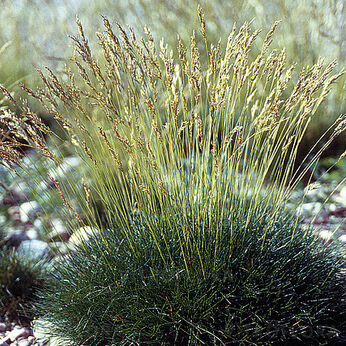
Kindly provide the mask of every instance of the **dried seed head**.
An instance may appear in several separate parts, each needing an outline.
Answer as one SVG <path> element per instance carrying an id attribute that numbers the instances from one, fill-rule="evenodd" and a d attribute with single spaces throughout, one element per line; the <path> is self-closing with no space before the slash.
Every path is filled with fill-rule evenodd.
<path id="1" fill-rule="evenodd" d="M 277 27 L 280 23 L 282 21 L 275 21 L 275 22 L 267 34 L 265 39 L 263 43 L 262 50 L 261 54 L 263 55 L 268 49 L 271 44 L 273 40 L 273 35 Z"/>
<path id="2" fill-rule="evenodd" d="M 60 186 L 60 183 L 54 179 L 51 175 L 48 174 L 49 179 L 52 181 L 56 188 L 58 192 L 58 193 L 66 206 L 75 216 L 78 221 L 82 223 L 83 223 L 83 221 L 79 214 L 77 212 L 69 203 L 65 197 L 65 196 Z"/>
<path id="3" fill-rule="evenodd" d="M 201 28 L 201 33 L 205 41 L 207 39 L 206 34 L 205 28 L 206 28 L 205 20 L 203 11 L 200 5 L 198 5 L 198 17 L 200 22 Z"/>

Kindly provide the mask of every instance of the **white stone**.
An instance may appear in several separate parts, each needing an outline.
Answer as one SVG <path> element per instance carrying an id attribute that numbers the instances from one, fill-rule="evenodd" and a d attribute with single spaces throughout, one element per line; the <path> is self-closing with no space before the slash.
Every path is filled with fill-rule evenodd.
<path id="1" fill-rule="evenodd" d="M 326 241 L 328 241 L 332 236 L 333 234 L 334 233 L 328 230 L 322 230 L 319 234 L 320 238 L 321 238 Z"/>
<path id="2" fill-rule="evenodd" d="M 97 230 L 96 229 L 89 226 L 85 226 L 87 227 L 82 227 L 76 231 L 72 234 L 69 240 L 69 243 L 76 245 L 80 245 L 84 242 L 89 240 L 89 238 L 95 234 L 97 234 Z"/>
<path id="3" fill-rule="evenodd" d="M 36 320 L 35 319 L 33 331 L 34 336 L 40 344 L 44 345 L 55 346 L 67 345 L 71 345 L 74 343 L 71 341 L 66 338 L 65 337 L 63 341 L 61 338 L 52 336 L 51 333 L 51 329 L 52 323 L 44 320 L 45 319 L 40 318 Z"/>
<path id="4" fill-rule="evenodd" d="M 341 204 L 342 206 L 346 206 L 346 186 L 344 186 L 340 191 L 338 195 L 335 196 L 335 200 L 336 202 Z"/>
<path id="5" fill-rule="evenodd" d="M 40 219 L 36 219 L 33 224 L 33 225 L 39 233 L 40 233 L 44 232 L 45 228 L 44 230 L 44 225 L 42 221 Z"/>
<path id="6" fill-rule="evenodd" d="M 335 204 L 329 204 L 328 207 L 329 212 L 334 212 L 337 208 Z"/>
<path id="7" fill-rule="evenodd" d="M 61 220 L 56 218 L 51 221 L 52 227 L 52 231 L 48 233 L 47 238 L 50 240 L 62 241 L 66 241 L 68 240 L 70 235 L 65 225 Z"/>
<path id="8" fill-rule="evenodd" d="M 338 239 L 340 242 L 345 243 L 346 243 L 346 234 L 342 234 L 344 235 L 341 235 Z"/>
<path id="9" fill-rule="evenodd" d="M 21 243 L 18 249 L 18 252 L 24 255 L 34 259 L 41 259 L 45 257 L 49 254 L 49 248 L 48 244 L 42 241 L 38 240 L 26 240 Z"/>
<path id="10" fill-rule="evenodd" d="M 60 179 L 61 177 L 65 177 L 67 172 L 72 169 L 74 169 L 78 167 L 80 163 L 80 161 L 77 157 L 73 156 L 69 156 L 71 157 L 66 157 L 63 162 L 59 167 L 54 167 L 54 169 L 50 170 L 49 174 L 55 179 Z"/>
<path id="11" fill-rule="evenodd" d="M 18 340 L 17 342 L 18 346 L 30 346 L 32 345 L 34 341 L 34 337 L 29 337 L 29 338 L 21 340 Z"/>
<path id="12" fill-rule="evenodd" d="M 51 220 L 52 229 L 53 229 L 58 233 L 60 233 L 66 231 L 66 227 L 64 223 L 59 219 L 57 218 L 55 218 Z"/>
<path id="13" fill-rule="evenodd" d="M 317 182 L 315 182 L 307 186 L 304 190 L 306 194 L 306 196 L 313 198 L 317 197 L 321 188 L 321 184 Z"/>
<path id="14" fill-rule="evenodd" d="M 36 230 L 32 228 L 26 231 L 26 235 L 28 236 L 30 240 L 35 240 L 39 238 L 39 234 L 38 234 L 37 230 Z"/>
<path id="15" fill-rule="evenodd" d="M 31 201 L 23 203 L 20 206 L 20 211 L 21 219 L 23 223 L 36 219 L 38 215 L 42 210 L 42 209 L 39 204 L 35 201 Z"/>
<path id="16" fill-rule="evenodd" d="M 309 203 L 306 203 L 301 206 L 301 211 L 303 214 L 303 215 L 307 213 L 310 214 L 314 215 L 318 213 L 320 210 L 322 206 L 322 204 L 318 202 L 313 202 Z"/>
<path id="17" fill-rule="evenodd" d="M 30 331 L 26 328 L 22 328 L 22 327 L 17 326 L 6 336 L 5 341 L 5 342 L 9 342 L 9 341 L 13 342 L 18 339 L 24 337 L 26 338 L 27 337 L 30 335 Z"/>

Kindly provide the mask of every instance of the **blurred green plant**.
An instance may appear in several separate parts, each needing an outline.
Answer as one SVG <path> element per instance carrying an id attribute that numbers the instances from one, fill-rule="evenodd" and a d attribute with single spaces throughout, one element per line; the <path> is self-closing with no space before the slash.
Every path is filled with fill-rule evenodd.
<path id="1" fill-rule="evenodd" d="M 324 182 L 330 182 L 340 181 L 345 178 L 346 174 L 346 161 L 344 160 L 344 156 L 340 159 L 334 158 L 332 157 L 326 158 L 320 161 L 317 169 L 318 171 L 316 174 L 316 178 L 320 177 L 322 178 Z"/>
<path id="2" fill-rule="evenodd" d="M 0 317 L 2 321 L 15 319 L 28 320 L 32 319 L 33 317 L 31 309 L 32 307 L 31 303 L 35 293 L 38 289 L 43 287 L 44 280 L 47 272 L 45 262 L 41 260 L 31 258 L 23 253 L 19 253 L 14 249 L 0 248 Z"/>

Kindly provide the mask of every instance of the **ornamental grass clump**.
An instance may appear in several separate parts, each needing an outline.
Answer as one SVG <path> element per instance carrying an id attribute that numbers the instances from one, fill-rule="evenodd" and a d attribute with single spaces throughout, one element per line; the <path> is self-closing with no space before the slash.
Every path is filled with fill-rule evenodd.
<path id="1" fill-rule="evenodd" d="M 36 310 L 42 335 L 58 344 L 75 345 L 144 344 L 226 344 L 230 342 L 277 342 L 334 340 L 339 335 L 342 323 L 344 278 L 338 274 L 344 258 L 334 249 L 319 245 L 311 231 L 302 228 L 298 215 L 290 215 L 285 209 L 285 203 L 301 178 L 318 160 L 322 150 L 293 171 L 299 144 L 316 110 L 342 73 L 332 74 L 335 62 L 327 64 L 321 59 L 314 65 L 303 69 L 294 85 L 290 82 L 294 66 L 285 65 L 285 51 L 269 50 L 277 24 L 268 32 L 258 55 L 250 60 L 249 53 L 259 33 L 245 23 L 239 30 L 234 26 L 225 42 L 209 42 L 203 12 L 199 9 L 200 33 L 193 32 L 188 44 L 177 36 L 177 58 L 164 42 L 156 43 L 149 29 L 145 27 L 145 38 L 138 39 L 134 31 L 117 25 L 118 36 L 108 20 L 104 18 L 105 31 L 96 35 L 105 57 L 102 61 L 95 60 L 78 19 L 79 36 L 73 36 L 75 54 L 61 77 L 49 69 L 40 72 L 44 87 L 34 91 L 22 86 L 33 97 L 41 101 L 47 110 L 65 129 L 85 168 L 82 194 L 49 177 L 79 227 L 88 224 L 95 231 L 89 242 L 84 241 L 76 252 L 59 262 L 37 301 Z M 56 160 L 37 130 L 26 132 L 30 142 L 48 159 Z M 328 144 L 344 130 L 346 120 L 340 115 L 330 130 Z M 79 208 L 70 203 L 69 191 L 76 191 Z M 4 142 L 5 150 L 11 154 L 11 142 Z"/>
<path id="2" fill-rule="evenodd" d="M 132 229 L 140 250 L 136 256 L 120 235 L 122 230 L 115 227 L 102 238 L 97 237 L 75 254 L 51 275 L 48 288 L 40 292 L 38 309 L 42 318 L 37 328 L 38 335 L 44 340 L 54 336 L 57 344 L 64 345 L 156 344 L 175 345 L 204 345 L 250 342 L 258 344 L 275 342 L 283 344 L 291 342 L 325 342 L 338 339 L 336 327 L 341 327 L 345 316 L 344 306 L 335 303 L 341 302 L 344 295 L 342 279 L 337 276 L 340 265 L 331 249 L 325 249 L 318 242 L 316 236 L 297 227 L 283 215 L 270 227 L 265 239 L 261 241 L 268 219 L 260 209 L 248 225 L 245 220 L 235 212 L 212 226 L 209 232 L 208 246 L 203 253 L 204 267 L 202 272 L 197 251 L 191 251 L 187 270 L 179 245 L 183 241 L 177 233 L 168 233 L 157 244 L 146 240 L 147 235 L 154 231 L 140 221 L 134 222 Z M 218 227 L 224 230 L 223 238 L 218 241 L 224 251 L 215 259 L 216 243 L 212 241 L 216 236 Z M 192 229 L 190 236 L 197 238 L 205 218 L 199 223 L 186 222 L 185 227 Z M 158 222 L 155 231 L 169 230 L 170 224 Z M 161 255 L 157 246 L 163 246 L 167 251 Z M 199 245 L 197 240 L 190 243 L 195 246 Z"/>

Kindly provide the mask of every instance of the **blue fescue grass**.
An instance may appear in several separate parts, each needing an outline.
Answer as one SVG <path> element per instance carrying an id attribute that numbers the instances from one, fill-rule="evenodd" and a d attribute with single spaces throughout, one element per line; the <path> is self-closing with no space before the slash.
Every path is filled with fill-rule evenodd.
<path id="1" fill-rule="evenodd" d="M 38 316 L 50 325 L 49 333 L 61 339 L 61 344 L 82 345 L 139 344 L 173 344 L 186 345 L 244 343 L 268 344 L 273 342 L 284 344 L 291 342 L 299 343 L 330 342 L 337 340 L 344 323 L 345 305 L 344 281 L 339 275 L 339 270 L 344 260 L 335 248 L 322 246 L 311 232 L 295 227 L 294 222 L 282 214 L 267 232 L 266 239 L 262 242 L 267 216 L 259 209 L 257 215 L 246 225 L 243 218 L 235 214 L 224 218 L 221 226 L 228 230 L 221 242 L 222 251 L 216 260 L 212 259 L 215 248 L 214 235 L 216 228 L 211 229 L 209 247 L 203 249 L 196 236 L 192 233 L 196 249 L 190 253 L 189 272 L 185 268 L 184 260 L 179 254 L 179 240 L 175 232 L 165 239 L 170 253 L 162 258 L 155 244 L 146 240 L 151 231 L 138 219 L 133 221 L 133 232 L 140 250 L 136 255 L 126 245 L 126 240 L 120 237 L 116 226 L 104 233 L 104 237 L 93 240 L 56 268 L 49 280 L 49 284 L 39 295 L 36 307 Z M 206 264 L 204 278 L 198 263 L 198 255 L 203 256 Z M 193 226 L 187 222 L 186 227 L 197 230 L 203 223 Z M 167 229 L 167 223 L 158 221 L 157 227 Z"/>
<path id="2" fill-rule="evenodd" d="M 188 47 L 179 36 L 175 55 L 162 40 L 157 45 L 149 29 L 145 27 L 145 38 L 139 39 L 131 28 L 127 31 L 117 24 L 118 36 L 107 18 L 103 18 L 106 31 L 96 34 L 105 59 L 99 60 L 93 55 L 81 23 L 77 18 L 79 35 L 72 37 L 76 52 L 64 76 L 59 77 L 50 69 L 40 73 L 44 86 L 36 91 L 23 87 L 29 95 L 40 101 L 66 131 L 69 144 L 82 159 L 85 182 L 82 189 L 67 178 L 64 182 L 48 176 L 67 209 L 66 220 L 77 233 L 80 226 L 93 226 L 95 236 L 91 242 L 84 241 L 77 252 L 60 263 L 50 277 L 48 286 L 40 292 L 36 313 L 49 326 L 47 334 L 66 344 L 99 344 L 158 343 L 191 345 L 259 342 L 321 341 L 336 338 L 341 328 L 342 286 L 344 280 L 338 272 L 344 260 L 335 250 L 322 247 L 310 232 L 302 228 L 297 215 L 285 216 L 285 206 L 292 191 L 304 175 L 319 159 L 322 151 L 303 162 L 299 170 L 295 170 L 298 148 L 316 111 L 343 73 L 331 75 L 336 62 L 325 64 L 321 58 L 313 66 L 304 68 L 294 85 L 294 66 L 286 66 L 286 51 L 269 50 L 278 21 L 264 37 L 259 54 L 250 55 L 259 34 L 247 22 L 238 30 L 234 26 L 223 47 L 219 42 L 209 43 L 203 11 L 199 7 L 200 35 L 193 30 Z M 5 124 L 13 135 L 13 141 L 4 143 L 5 161 L 17 162 L 16 136 L 22 130 L 29 143 L 48 159 L 56 161 L 56 157 L 39 134 L 47 130 L 32 113 L 26 109 L 20 119 L 8 111 L 4 113 Z M 340 135 L 345 127 L 345 117 L 339 116 L 324 147 Z M 103 211 L 95 213 L 94 206 L 99 200 Z M 71 201 L 80 203 L 77 209 Z"/>

